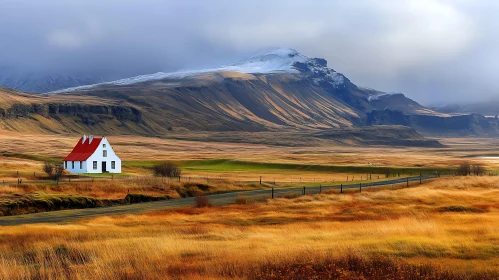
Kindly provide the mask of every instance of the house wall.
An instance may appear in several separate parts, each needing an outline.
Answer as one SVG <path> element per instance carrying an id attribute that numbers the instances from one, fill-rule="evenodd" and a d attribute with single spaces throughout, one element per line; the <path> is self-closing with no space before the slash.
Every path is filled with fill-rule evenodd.
<path id="1" fill-rule="evenodd" d="M 65 169 L 73 173 L 86 173 L 87 171 L 87 165 L 86 161 L 83 161 L 80 169 L 80 161 L 75 161 L 74 164 L 74 168 L 72 168 L 72 161 L 67 161 L 67 167 L 65 167 Z"/>
<path id="2" fill-rule="evenodd" d="M 101 142 L 99 146 L 94 153 L 87 160 L 87 169 L 86 173 L 102 173 L 102 162 L 104 161 L 106 162 L 107 172 L 112 173 L 121 173 L 121 159 L 117 156 L 106 138 L 104 137 Z M 97 163 L 97 169 L 93 169 L 93 163 L 95 160 Z M 115 169 L 112 169 L 111 166 L 112 161 L 115 161 Z M 102 156 L 105 149 L 107 151 L 107 157 Z M 105 148 L 104 147 L 105 144 Z"/>

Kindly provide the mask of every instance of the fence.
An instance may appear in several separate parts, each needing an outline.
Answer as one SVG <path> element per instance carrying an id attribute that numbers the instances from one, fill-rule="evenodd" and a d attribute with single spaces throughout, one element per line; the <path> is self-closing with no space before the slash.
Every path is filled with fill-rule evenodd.
<path id="1" fill-rule="evenodd" d="M 440 174 L 436 174 L 415 176 L 374 182 L 365 183 L 347 184 L 343 184 L 331 186 L 310 186 L 282 188 L 273 188 L 270 190 L 262 190 L 261 193 L 263 195 L 269 196 L 269 191 L 272 198 L 281 196 L 292 195 L 318 194 L 324 191 L 333 190 L 339 190 L 341 194 L 345 190 L 358 189 L 360 193 L 363 188 L 378 187 L 405 184 L 409 187 L 409 183 L 413 182 L 417 182 L 422 183 L 423 181 L 440 177 Z"/>

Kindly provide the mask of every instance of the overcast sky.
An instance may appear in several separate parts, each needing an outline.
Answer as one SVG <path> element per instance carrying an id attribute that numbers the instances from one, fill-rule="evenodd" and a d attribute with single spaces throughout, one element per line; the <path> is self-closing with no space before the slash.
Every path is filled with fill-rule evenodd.
<path id="1" fill-rule="evenodd" d="M 497 78 L 499 71 L 499 1 L 487 0 L 379 0 L 257 1 L 212 0 L 208 1 L 170 0 L 0 0 L 0 67 L 13 67 L 24 71 L 72 73 L 97 73 L 121 75 L 131 75 L 209 67 L 230 63 L 265 49 L 280 47 L 293 48 L 310 57 L 321 57 L 327 59 L 330 67 L 346 75 L 356 84 L 386 91 L 401 92 L 425 104 L 458 102 L 465 100 L 499 98 L 499 85 Z"/>

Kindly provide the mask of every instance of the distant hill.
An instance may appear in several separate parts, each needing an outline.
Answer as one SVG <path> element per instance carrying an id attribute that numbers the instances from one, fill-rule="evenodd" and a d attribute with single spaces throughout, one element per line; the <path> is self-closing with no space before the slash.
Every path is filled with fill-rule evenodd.
<path id="1" fill-rule="evenodd" d="M 83 85 L 99 83 L 115 79 L 117 78 L 112 76 L 106 77 L 108 76 L 81 74 L 71 74 L 49 73 L 23 72 L 18 69 L 7 68 L 5 67 L 0 67 L 0 87 L 5 87 L 28 93 L 44 93 L 71 87 L 74 87 Z"/>
<path id="2" fill-rule="evenodd" d="M 490 100 L 486 102 L 472 102 L 465 104 L 450 104 L 438 106 L 431 106 L 434 110 L 439 112 L 453 114 L 469 114 L 474 113 L 481 114 L 487 116 L 495 116 L 499 115 L 499 100 Z"/>

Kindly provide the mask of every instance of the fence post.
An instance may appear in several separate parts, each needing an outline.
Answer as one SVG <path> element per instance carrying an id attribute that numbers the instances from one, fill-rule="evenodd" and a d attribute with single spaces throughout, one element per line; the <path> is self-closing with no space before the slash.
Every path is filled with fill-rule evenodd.
<path id="1" fill-rule="evenodd" d="M 260 186 L 262 183 L 262 176 L 260 176 Z"/>
<path id="2" fill-rule="evenodd" d="M 407 188 L 409 185 L 409 178 L 406 178 L 407 184 Z"/>
<path id="3" fill-rule="evenodd" d="M 360 189 L 360 193 L 362 190 L 362 183 L 360 183 L 359 185 Z"/>
<path id="4" fill-rule="evenodd" d="M 343 193 L 343 184 L 340 184 L 340 193 Z"/>
<path id="5" fill-rule="evenodd" d="M 420 172 L 420 179 L 419 177 L 420 181 L 420 186 L 422 183 L 422 174 Z"/>
<path id="6" fill-rule="evenodd" d="M 320 185 L 320 188 L 319 193 L 323 192 L 322 191 L 322 185 Z"/>
<path id="7" fill-rule="evenodd" d="M 274 187 L 272 187 L 272 199 L 274 199 Z"/>
<path id="8" fill-rule="evenodd" d="M 307 194 L 306 193 L 306 187 L 304 185 L 303 190 L 303 195 Z"/>

